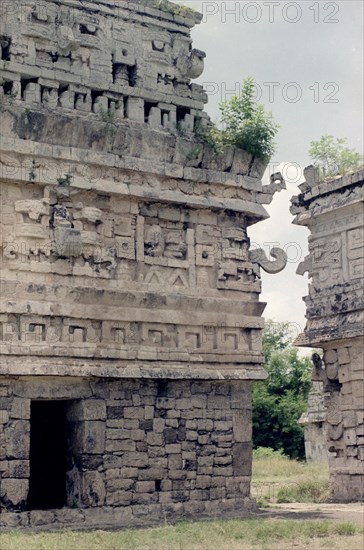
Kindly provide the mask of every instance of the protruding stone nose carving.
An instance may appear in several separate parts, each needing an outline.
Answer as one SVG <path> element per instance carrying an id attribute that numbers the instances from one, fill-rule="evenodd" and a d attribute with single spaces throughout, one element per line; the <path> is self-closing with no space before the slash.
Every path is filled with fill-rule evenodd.
<path id="1" fill-rule="evenodd" d="M 280 272 L 286 267 L 287 261 L 287 255 L 281 248 L 275 247 L 271 249 L 270 254 L 276 261 L 272 261 L 268 259 L 264 250 L 262 249 L 253 250 L 249 252 L 249 258 L 251 262 L 259 265 L 265 271 L 270 274 L 275 274 Z"/>
<path id="2" fill-rule="evenodd" d="M 67 53 L 72 51 L 76 51 L 79 47 L 81 42 L 75 36 L 72 28 L 68 26 L 62 25 L 58 30 L 57 36 L 57 40 L 59 48 L 62 53 Z"/>
<path id="3" fill-rule="evenodd" d="M 183 76 L 187 78 L 194 79 L 198 78 L 203 73 L 204 67 L 204 59 L 206 56 L 205 52 L 201 51 L 202 50 L 193 49 L 189 57 L 181 57 L 177 65 Z"/>
<path id="4" fill-rule="evenodd" d="M 312 260 L 311 256 L 306 256 L 302 262 L 298 265 L 296 272 L 296 274 L 304 276 L 303 275 L 306 273 L 310 273 L 312 270 Z"/>

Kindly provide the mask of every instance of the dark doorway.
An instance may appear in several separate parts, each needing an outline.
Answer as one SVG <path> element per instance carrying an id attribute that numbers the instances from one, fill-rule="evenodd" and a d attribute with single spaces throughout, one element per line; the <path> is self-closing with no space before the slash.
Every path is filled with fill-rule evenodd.
<path id="1" fill-rule="evenodd" d="M 32 401 L 31 406 L 30 455 L 30 482 L 28 500 L 28 509 L 32 510 L 37 509 L 42 510 L 56 508 L 62 508 L 66 503 L 66 401 Z"/>

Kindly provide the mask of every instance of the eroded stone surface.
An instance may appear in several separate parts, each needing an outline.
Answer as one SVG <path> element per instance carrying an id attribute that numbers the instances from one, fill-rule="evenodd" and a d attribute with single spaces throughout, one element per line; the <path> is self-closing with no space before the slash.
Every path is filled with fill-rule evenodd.
<path id="1" fill-rule="evenodd" d="M 325 422 L 327 412 L 324 400 L 323 383 L 319 381 L 314 381 L 313 386 L 310 392 L 308 400 L 308 408 L 306 412 L 302 414 L 299 420 L 300 424 L 304 425 L 305 451 L 305 457 L 308 462 L 328 462 L 327 435 L 327 426 Z"/>
<path id="2" fill-rule="evenodd" d="M 312 178 L 301 186 L 302 194 L 292 199 L 292 213 L 296 214 L 295 223 L 307 226 L 310 230 L 309 246 L 310 254 L 298 268 L 298 273 L 302 274 L 308 271 L 311 281 L 308 297 L 304 299 L 307 306 L 307 323 L 304 333 L 297 338 L 296 344 L 302 346 L 323 348 L 323 362 L 316 360 L 312 379 L 322 383 L 327 411 L 325 415 L 332 491 L 332 498 L 344 501 L 364 499 L 364 359 L 363 322 L 364 318 L 363 295 L 364 255 L 364 225 L 363 221 L 364 175 L 363 171 L 320 184 L 313 178 L 312 171 L 306 171 Z"/>

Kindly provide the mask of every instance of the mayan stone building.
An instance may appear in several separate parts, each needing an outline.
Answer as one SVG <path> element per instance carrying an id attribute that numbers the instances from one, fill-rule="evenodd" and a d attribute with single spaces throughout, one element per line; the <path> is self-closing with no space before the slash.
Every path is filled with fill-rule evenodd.
<path id="1" fill-rule="evenodd" d="M 251 250 L 247 230 L 249 226 L 268 217 L 264 207 L 285 184 L 278 173 L 272 176 L 271 184 L 263 187 L 260 181 L 266 165 L 242 150 L 229 149 L 219 157 L 195 135 L 210 121 L 203 110 L 207 97 L 201 86 L 190 82 L 203 72 L 204 53 L 191 47 L 190 29 L 201 20 L 200 16 L 167 3 L 157 10 L 155 1 L 25 1 L 1 3 L 1 232 L 0 499 L 2 528 L 43 525 L 84 527 L 141 525 L 173 518 L 243 515 L 255 504 L 250 496 L 251 461 L 251 382 L 264 378 L 261 340 L 263 303 L 259 302 L 261 266 L 272 274 L 285 266 L 285 255 L 276 248 L 270 262 L 261 251 Z"/>
<path id="2" fill-rule="evenodd" d="M 330 470 L 331 494 L 333 499 L 340 501 L 364 500 L 364 301 L 363 288 L 364 264 L 364 170 L 320 184 L 314 169 L 310 167 L 305 171 L 306 182 L 301 185 L 301 195 L 292 199 L 292 213 L 297 214 L 294 223 L 308 227 L 311 233 L 309 240 L 309 255 L 297 270 L 299 274 L 310 273 L 309 296 L 305 298 L 307 309 L 307 324 L 304 332 L 296 341 L 296 345 L 323 348 L 323 365 L 318 354 L 314 355 L 313 380 L 322 381 L 326 410 L 326 423 Z"/>

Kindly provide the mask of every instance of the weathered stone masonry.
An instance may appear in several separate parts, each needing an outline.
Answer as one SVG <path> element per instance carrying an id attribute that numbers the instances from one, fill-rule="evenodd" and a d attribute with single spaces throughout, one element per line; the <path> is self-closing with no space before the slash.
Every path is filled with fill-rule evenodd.
<path id="1" fill-rule="evenodd" d="M 310 167 L 306 171 L 306 182 L 300 186 L 302 193 L 292 199 L 292 213 L 297 214 L 294 223 L 307 226 L 311 232 L 309 239 L 309 255 L 297 270 L 300 275 L 308 271 L 311 281 L 309 295 L 305 299 L 307 307 L 307 325 L 304 332 L 296 341 L 296 345 L 323 348 L 323 366 L 317 356 L 313 372 L 313 380 L 323 383 L 326 410 L 327 443 L 329 454 L 331 493 L 333 499 L 341 501 L 364 500 L 364 326 L 363 287 L 364 265 L 364 203 L 363 171 L 320 184 L 314 170 Z"/>
<path id="2" fill-rule="evenodd" d="M 118 526 L 139 525 L 180 517 L 243 515 L 254 505 L 250 495 L 251 457 L 251 382 L 266 377 L 262 365 L 261 337 L 263 304 L 259 302 L 261 266 L 272 274 L 285 267 L 285 255 L 277 248 L 272 262 L 260 251 L 250 249 L 248 226 L 268 217 L 264 207 L 285 184 L 277 173 L 268 187 L 260 182 L 265 165 L 244 151 L 231 149 L 219 157 L 193 133 L 209 121 L 203 110 L 206 94 L 189 80 L 202 73 L 204 54 L 191 48 L 190 29 L 201 17 L 156 10 L 152 2 L 100 1 L 83 4 L 50 1 L 1 3 L 6 15 L 1 24 L 1 230 L 0 499 L 2 528 L 34 526 Z"/>
<path id="3" fill-rule="evenodd" d="M 300 424 L 304 425 L 305 453 L 306 462 L 327 462 L 328 458 L 327 439 L 326 410 L 324 398 L 323 382 L 314 380 L 312 386 L 308 399 L 308 406 L 307 411 L 302 414 L 299 420 Z"/>
<path id="4" fill-rule="evenodd" d="M 41 391 L 43 399 L 66 399 L 68 403 L 66 412 L 69 425 L 69 448 L 67 480 L 67 499 L 63 510 L 37 511 L 30 512 L 31 525 L 38 525 L 68 521 L 92 525 L 101 523 L 126 525 L 163 520 L 164 515 L 175 517 L 196 514 L 220 515 L 219 507 L 225 501 L 224 512 L 239 513 L 238 507 L 248 503 L 250 491 L 250 447 L 251 406 L 245 383 L 150 380 L 119 381 L 70 379 L 66 381 L 46 377 L 40 381 L 33 379 L 9 379 L 1 387 L 11 405 L 9 420 L 5 425 L 7 462 L 2 463 L 2 489 L 7 507 L 20 509 L 28 493 L 30 397 L 39 398 Z M 28 525 L 28 514 L 12 515 L 10 521 L 19 526 Z"/>

